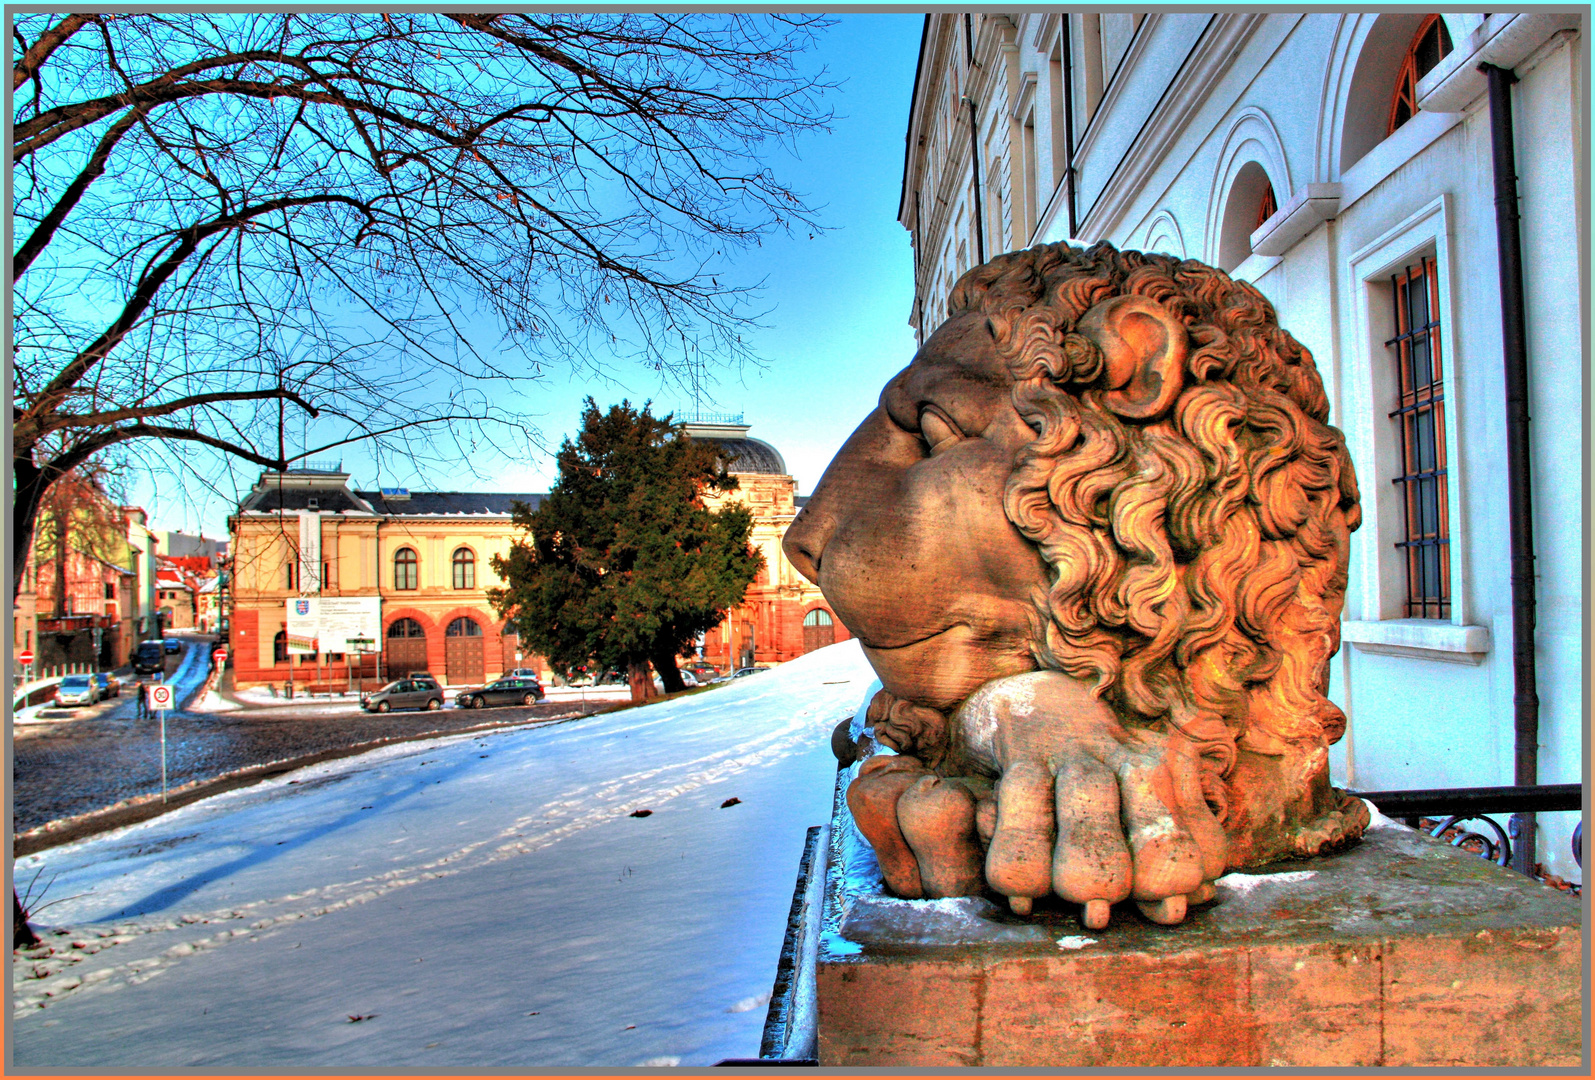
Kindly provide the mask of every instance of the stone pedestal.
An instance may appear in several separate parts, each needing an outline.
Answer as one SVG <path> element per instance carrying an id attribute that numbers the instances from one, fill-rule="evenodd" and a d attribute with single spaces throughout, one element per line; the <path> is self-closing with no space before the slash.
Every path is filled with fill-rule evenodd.
<path id="1" fill-rule="evenodd" d="M 819 1065 L 920 1067 L 1579 1066 L 1583 1061 L 1580 909 L 1577 900 L 1399 825 L 1379 819 L 1362 844 L 1337 856 L 1278 865 L 1220 880 L 1217 901 L 1194 910 L 1188 924 L 1173 928 L 1151 925 L 1130 905 L 1120 905 L 1106 931 L 1085 932 L 1072 905 L 1039 903 L 1035 917 L 1020 920 L 986 897 L 902 902 L 885 894 L 870 850 L 840 804 L 831 829 L 823 901 L 814 948 Z"/>

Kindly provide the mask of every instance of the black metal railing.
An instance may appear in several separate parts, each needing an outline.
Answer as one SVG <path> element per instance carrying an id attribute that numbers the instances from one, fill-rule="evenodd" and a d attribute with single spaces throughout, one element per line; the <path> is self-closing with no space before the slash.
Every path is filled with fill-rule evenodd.
<path id="1" fill-rule="evenodd" d="M 1504 828 L 1489 815 L 1581 810 L 1583 798 L 1580 784 L 1559 784 L 1443 789 L 1427 789 L 1349 792 L 1372 803 L 1384 816 L 1399 819 L 1436 837 L 1449 836 L 1452 845 L 1478 851 L 1481 856 L 1504 866 L 1510 865 L 1516 820 Z M 1582 867 L 1582 822 L 1576 825 L 1571 845 L 1576 864 Z M 1425 818 L 1434 824 L 1423 826 Z"/>

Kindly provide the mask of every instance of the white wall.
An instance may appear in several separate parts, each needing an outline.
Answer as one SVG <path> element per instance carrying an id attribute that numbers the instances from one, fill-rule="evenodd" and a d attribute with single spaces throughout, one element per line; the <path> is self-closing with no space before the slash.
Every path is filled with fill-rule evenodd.
<path id="1" fill-rule="evenodd" d="M 1351 717 L 1348 737 L 1333 752 L 1337 780 L 1365 789 L 1481 786 L 1513 783 L 1512 610 L 1508 559 L 1504 389 L 1489 116 L 1482 83 L 1439 111 L 1429 108 L 1353 162 L 1368 101 L 1389 102 L 1387 89 L 1358 87 L 1359 62 L 1413 28 L 1377 14 L 1177 13 L 1103 22 L 1106 85 L 1097 117 L 1076 108 L 1079 241 L 1179 248 L 1176 254 L 1216 262 L 1229 187 L 1249 161 L 1264 167 L 1283 212 L 1293 196 L 1338 197 L 1320 217 L 1275 218 L 1245 240 L 1280 229 L 1233 272 L 1268 295 L 1285 326 L 1313 352 L 1358 470 L 1367 521 L 1354 539 L 1345 626 L 1347 641 L 1333 667 L 1331 695 Z M 1445 15 L 1459 59 L 1471 72 L 1479 42 L 1534 37 L 1507 61 L 1520 79 L 1513 92 L 1528 320 L 1538 613 L 1536 653 L 1540 703 L 1540 783 L 1578 783 L 1584 758 L 1583 325 L 1588 284 L 1581 64 L 1579 33 L 1499 15 Z M 1394 544 L 1402 524 L 1396 489 L 1388 333 L 1388 271 L 1427 249 L 1439 258 L 1448 427 L 1453 615 L 1449 620 L 1404 620 L 1404 568 Z M 1036 235 L 1046 241 L 1069 239 L 1066 200 L 1053 196 L 1046 116 L 1057 15 L 1015 14 L 1007 53 L 985 43 L 1002 25 L 998 17 L 981 20 L 977 56 L 1004 57 L 1010 68 L 982 94 L 980 68 L 972 75 L 984 123 L 1019 185 L 1020 147 L 1002 144 L 1017 97 L 1010 89 L 1032 79 L 1044 215 Z M 1538 857 L 1556 874 L 1581 881 L 1567 846 L 1576 814 L 1542 815 Z M 1076 92 L 1083 92 L 1081 17 L 1073 15 Z M 946 245 L 943 233 L 924 254 L 934 261 Z M 942 282 L 948 267 L 934 265 L 923 278 Z M 942 318 L 927 306 L 924 334 Z M 941 144 L 957 147 L 956 129 Z"/>

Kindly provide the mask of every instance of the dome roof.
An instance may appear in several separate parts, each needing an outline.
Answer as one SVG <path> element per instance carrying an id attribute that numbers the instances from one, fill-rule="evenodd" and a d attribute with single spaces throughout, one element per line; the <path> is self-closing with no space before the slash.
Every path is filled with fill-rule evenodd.
<path id="1" fill-rule="evenodd" d="M 741 424 L 694 422 L 688 421 L 684 432 L 695 441 L 714 442 L 731 455 L 732 460 L 728 471 L 735 474 L 787 475 L 788 471 L 781 454 L 769 443 L 747 436 L 749 426 Z"/>

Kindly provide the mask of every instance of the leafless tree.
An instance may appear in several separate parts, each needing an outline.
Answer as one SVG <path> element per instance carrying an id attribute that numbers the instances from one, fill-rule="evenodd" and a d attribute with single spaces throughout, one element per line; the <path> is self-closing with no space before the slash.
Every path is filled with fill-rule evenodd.
<path id="1" fill-rule="evenodd" d="M 187 440 L 271 469 L 369 438 L 418 449 L 445 428 L 463 439 L 491 439 L 516 421 L 493 404 L 501 380 L 535 375 L 545 364 L 639 360 L 665 373 L 742 356 L 749 294 L 728 275 L 735 251 L 774 229 L 812 226 L 808 208 L 762 164 L 768 142 L 825 124 L 817 82 L 794 67 L 821 24 L 793 16 L 578 14 L 19 14 L 14 22 L 13 117 L 15 537 L 30 535 L 41 495 L 56 478 L 107 447 L 142 438 Z M 285 434 L 297 417 L 308 422 L 312 445 L 290 446 Z"/>
<path id="2" fill-rule="evenodd" d="M 823 76 L 803 75 L 796 64 L 824 21 L 784 15 L 284 13 L 19 14 L 14 17 L 13 591 L 18 587 L 43 496 L 60 477 L 111 448 L 168 439 L 276 470 L 361 439 L 402 455 L 454 438 L 462 449 L 532 434 L 501 405 L 505 380 L 533 377 L 547 365 L 640 362 L 668 376 L 747 357 L 741 334 L 756 314 L 733 269 L 735 252 L 775 230 L 814 227 L 809 208 L 763 164 L 770 144 L 825 125 Z"/>
<path id="3" fill-rule="evenodd" d="M 70 614 L 68 565 L 74 553 L 98 563 L 125 565 L 127 560 L 127 522 L 123 511 L 107 492 L 108 471 L 101 463 L 91 461 L 66 473 L 49 488 L 42 499 L 36 525 L 34 550 L 35 572 L 42 584 L 48 571 L 49 588 L 38 590 L 50 596 L 50 614 L 58 620 Z"/>

